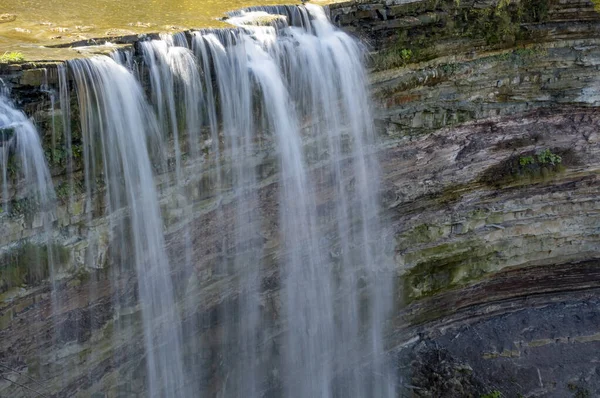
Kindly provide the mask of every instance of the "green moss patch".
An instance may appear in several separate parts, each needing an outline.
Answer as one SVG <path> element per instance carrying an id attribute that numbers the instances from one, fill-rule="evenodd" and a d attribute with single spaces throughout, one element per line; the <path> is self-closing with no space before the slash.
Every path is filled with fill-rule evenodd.
<path id="1" fill-rule="evenodd" d="M 440 226 L 425 224 L 421 224 L 404 233 L 398 237 L 398 250 L 406 250 L 414 245 L 428 243 L 436 241 L 444 236 L 444 228 Z"/>
<path id="2" fill-rule="evenodd" d="M 518 184 L 516 185 L 531 184 L 546 181 L 564 170 L 568 166 L 577 163 L 576 157 L 571 149 L 545 149 L 537 152 L 531 151 L 512 156 L 504 161 L 489 168 L 483 172 L 479 179 L 481 183 L 498 188 L 504 186 Z"/>
<path id="3" fill-rule="evenodd" d="M 406 254 L 405 258 L 408 263 L 417 263 L 402 278 L 403 294 L 404 302 L 408 304 L 416 300 L 428 297 L 481 278 L 487 273 L 492 257 L 496 255 L 493 249 L 483 246 L 478 241 L 469 240 L 459 242 L 445 243 L 416 252 Z"/>
<path id="4" fill-rule="evenodd" d="M 61 267 L 69 261 L 69 250 L 59 245 L 38 245 L 31 243 L 25 243 L 0 256 L 0 293 L 4 292 L 11 288 L 26 285 L 37 285 L 50 276 L 50 260 L 52 259 L 56 267 Z"/>
<path id="5" fill-rule="evenodd" d="M 491 6 L 484 8 L 473 7 L 472 3 L 466 4 L 454 0 L 431 1 L 399 6 L 393 15 L 397 18 L 405 18 L 415 22 L 399 28 L 393 40 L 383 44 L 384 49 L 373 57 L 373 66 L 375 70 L 382 70 L 405 66 L 410 63 L 426 61 L 458 51 L 466 53 L 476 48 L 490 50 L 508 48 L 514 46 L 519 42 L 526 42 L 532 38 L 532 31 L 523 28 L 523 24 L 540 23 L 548 20 L 552 0 L 526 0 L 520 1 L 502 0 Z"/>

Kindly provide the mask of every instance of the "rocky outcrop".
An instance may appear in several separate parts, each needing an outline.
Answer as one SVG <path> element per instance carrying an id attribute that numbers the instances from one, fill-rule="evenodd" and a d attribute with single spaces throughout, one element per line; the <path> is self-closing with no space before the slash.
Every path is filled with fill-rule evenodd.
<path id="1" fill-rule="evenodd" d="M 596 343 L 593 337 L 597 325 L 584 322 L 565 325 L 565 316 L 594 317 L 593 301 L 600 281 L 597 269 L 600 256 L 598 191 L 600 187 L 597 133 L 600 114 L 594 109 L 568 107 L 564 109 L 540 110 L 518 116 L 487 120 L 408 139 L 386 153 L 386 176 L 395 176 L 388 182 L 395 195 L 388 202 L 397 240 L 396 259 L 399 269 L 398 299 L 406 304 L 396 320 L 396 335 L 452 352 L 452 359 L 472 368 L 482 385 L 512 396 L 565 396 L 571 382 L 596 392 L 598 386 L 585 375 L 583 363 L 594 360 Z M 561 156 L 561 164 L 542 163 L 537 154 L 547 149 Z M 560 360 L 553 345 L 535 346 L 537 338 L 570 343 L 561 347 Z M 558 373 L 561 361 L 578 361 L 583 361 Z M 538 372 L 540 381 L 532 383 L 530 378 Z M 523 165 L 530 155 L 536 163 Z M 587 308 L 591 313 L 581 312 L 571 307 Z M 560 311 L 566 306 L 573 315 Z M 402 357 L 406 348 L 399 348 Z"/>
<path id="2" fill-rule="evenodd" d="M 393 335 L 404 384 L 401 391 L 410 396 L 479 396 L 501 392 L 504 396 L 596 396 L 599 392 L 595 371 L 596 333 L 597 269 L 600 253 L 598 209 L 599 173 L 598 153 L 600 66 L 598 26 L 599 16 L 590 2 L 518 2 L 493 4 L 473 3 L 414 2 L 403 4 L 376 2 L 346 3 L 332 7 L 332 18 L 369 42 L 375 50 L 373 84 L 379 108 L 379 125 L 385 147 L 382 151 L 388 216 L 395 227 L 396 257 L 399 272 L 398 301 L 406 305 L 398 312 Z"/>
<path id="3" fill-rule="evenodd" d="M 397 310 L 389 325 L 388 346 L 398 366 L 400 396 L 439 397 L 477 397 L 498 392 L 510 397 L 582 397 L 600 395 L 597 375 L 600 238 L 600 17 L 591 2 L 578 0 L 501 2 L 456 1 L 354 1 L 330 5 L 331 18 L 344 29 L 365 40 L 372 52 L 372 83 L 380 142 L 378 147 L 384 183 L 382 218 L 389 223 L 387 238 L 397 267 Z M 134 396 L 144 382 L 142 344 L 130 344 L 132 328 L 123 327 L 141 322 L 133 281 L 124 272 L 116 289 L 108 261 L 107 220 L 94 216 L 91 226 L 83 221 L 94 209 L 86 208 L 81 184 L 67 181 L 62 153 L 49 151 L 48 156 L 62 202 L 56 219 L 61 232 L 75 238 L 61 242 L 60 313 L 54 313 L 47 273 L 23 276 L 0 283 L 0 359 L 7 368 L 0 370 L 0 395 L 20 397 L 31 393 L 5 379 L 57 396 Z M 197 333 L 197 346 L 187 348 L 189 371 L 201 375 L 203 385 L 216 394 L 226 374 L 218 357 L 223 312 L 237 300 L 234 279 L 217 266 L 229 249 L 219 245 L 221 231 L 215 221 L 216 198 L 209 194 L 214 175 L 209 163 L 204 174 L 192 177 L 189 185 L 194 204 L 194 220 L 185 219 L 163 178 L 159 181 L 172 265 L 184 255 L 176 232 L 189 226 L 199 262 L 193 274 L 174 266 L 185 324 Z M 276 229 L 277 168 L 267 144 L 256 165 L 261 171 L 260 195 L 266 214 L 271 214 L 262 243 L 268 265 L 263 282 L 263 304 L 275 353 L 281 320 L 277 300 L 279 281 L 274 260 L 280 255 L 276 235 L 267 232 Z M 39 86 L 58 83 L 53 65 L 2 68 L 2 79 L 12 85 L 21 106 L 39 122 L 47 148 L 61 114 L 49 112 L 50 98 Z M 23 202 L 22 210 L 3 219 L 0 245 L 5 253 L 34 236 L 40 227 Z M 236 199 L 226 195 L 221 217 L 231 217 L 227 205 Z M 277 397 L 277 376 L 267 390 Z M 114 299 L 127 311 L 114 315 Z M 81 369 L 65 378 L 64 369 Z M 97 268 L 85 267 L 91 255 Z M 48 332 L 52 327 L 61 331 L 57 337 Z M 83 178 L 76 164 L 75 181 Z M 81 144 L 74 130 L 74 148 Z M 325 186 L 320 197 L 328 198 Z M 78 114 L 73 100 L 72 115 Z"/>

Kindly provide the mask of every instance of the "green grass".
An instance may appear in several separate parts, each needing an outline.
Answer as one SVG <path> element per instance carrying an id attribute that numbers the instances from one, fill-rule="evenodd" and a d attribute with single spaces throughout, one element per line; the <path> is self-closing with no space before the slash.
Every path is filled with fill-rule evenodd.
<path id="1" fill-rule="evenodd" d="M 0 56 L 0 63 L 13 63 L 22 62 L 26 59 L 25 58 L 23 54 L 19 52 L 5 52 L 4 54 Z"/>

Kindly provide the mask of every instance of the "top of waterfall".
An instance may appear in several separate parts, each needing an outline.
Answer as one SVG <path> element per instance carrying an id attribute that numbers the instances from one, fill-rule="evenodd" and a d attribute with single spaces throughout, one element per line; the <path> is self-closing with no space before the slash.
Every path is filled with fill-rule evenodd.
<path id="1" fill-rule="evenodd" d="M 59 61 L 82 57 L 81 52 L 68 48 L 73 46 L 95 44 L 94 39 L 107 38 L 127 37 L 134 42 L 138 35 L 162 32 L 173 32 L 199 28 L 215 28 L 226 27 L 223 17 L 231 10 L 272 5 L 300 5 L 302 0 L 184 0 L 177 2 L 162 0 L 153 0 L 148 8 L 148 2 L 136 0 L 81 0 L 74 2 L 67 0 L 57 0 L 50 2 L 39 0 L 4 0 L 0 22 L 0 47 L 7 52 L 18 52 L 23 54 L 26 62 Z M 340 2 L 338 0 L 310 0 L 310 2 L 322 5 Z M 266 18 L 245 22 L 252 24 L 265 24 Z M 271 23 L 274 17 L 269 17 Z"/>

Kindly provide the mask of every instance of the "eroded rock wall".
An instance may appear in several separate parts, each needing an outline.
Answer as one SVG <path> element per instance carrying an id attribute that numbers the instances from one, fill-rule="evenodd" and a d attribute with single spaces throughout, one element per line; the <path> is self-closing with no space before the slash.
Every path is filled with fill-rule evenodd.
<path id="1" fill-rule="evenodd" d="M 332 19 L 369 42 L 374 50 L 372 78 L 379 111 L 378 123 L 385 147 L 381 151 L 386 185 L 387 214 L 395 228 L 396 260 L 399 269 L 398 300 L 406 305 L 397 314 L 394 339 L 404 382 L 401 390 L 408 396 L 477 396 L 498 391 L 507 396 L 596 396 L 600 387 L 596 380 L 598 268 L 600 255 L 598 197 L 600 177 L 598 152 L 600 69 L 599 16 L 591 2 L 492 2 L 454 2 L 358 2 L 332 6 Z M 560 156 L 560 162 L 552 162 L 549 155 Z"/>
<path id="2" fill-rule="evenodd" d="M 591 2 L 570 0 L 513 2 L 355 1 L 330 5 L 331 19 L 366 42 L 372 52 L 372 83 L 380 142 L 378 147 L 384 179 L 382 218 L 388 222 L 387 236 L 397 265 L 397 309 L 389 328 L 388 345 L 398 364 L 399 396 L 478 396 L 498 390 L 507 396 L 594 396 L 600 393 L 597 381 L 599 264 L 600 255 L 600 17 Z M 60 283 L 61 312 L 54 312 L 47 277 L 8 281 L 0 303 L 0 359 L 12 369 L 0 374 L 37 390 L 41 387 L 26 377 L 44 381 L 44 392 L 56 396 L 134 396 L 144 383 L 143 345 L 129 343 L 140 321 L 133 276 L 124 272 L 118 285 L 111 279 L 108 222 L 101 217 L 103 202 L 86 209 L 80 167 L 75 167 L 77 186 L 66 185 L 65 164 L 59 152 L 47 154 L 62 198 L 57 219 L 64 253 Z M 192 177 L 188 191 L 194 202 L 194 220 L 186 220 L 178 209 L 175 194 L 168 189 L 168 174 L 158 179 L 168 243 L 186 325 L 197 334 L 197 344 L 186 349 L 191 372 L 199 372 L 203 388 L 217 395 L 229 370 L 218 367 L 222 313 L 236 301 L 235 279 L 219 266 L 231 248 L 221 247 L 213 197 L 214 165 L 208 160 L 203 174 Z M 267 145 L 256 161 L 261 176 L 260 193 L 266 218 L 263 245 L 265 256 L 263 299 L 266 333 L 273 336 L 272 352 L 277 350 L 282 314 L 277 306 L 279 286 L 276 259 L 281 255 L 276 235 L 277 158 Z M 38 121 L 47 148 L 52 139 L 52 120 L 60 120 L 58 109 L 52 118 L 49 96 L 38 88 L 43 82 L 58 83 L 50 65 L 43 74 L 37 66 L 28 71 L 3 71 L 3 79 L 12 82 L 19 104 Z M 38 226 L 25 210 L 3 220 L 2 247 L 6 252 L 35 236 Z M 189 225 L 198 262 L 193 273 L 178 267 L 183 253 L 177 232 Z M 28 396 L 29 392 L 5 380 L 0 382 L 0 395 Z M 322 208 L 327 209 L 327 185 L 323 182 L 320 195 Z M 221 217 L 229 217 L 227 202 L 236 200 L 226 195 Z M 129 310 L 114 314 L 114 300 Z M 267 391 L 277 397 L 277 377 Z M 81 370 L 65 377 L 64 368 Z M 306 142 L 317 152 L 319 144 Z M 58 329 L 58 338 L 48 331 Z M 90 213 L 94 223 L 85 222 Z"/>

